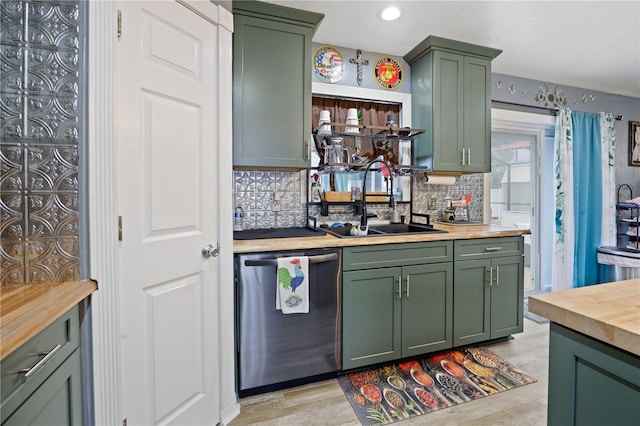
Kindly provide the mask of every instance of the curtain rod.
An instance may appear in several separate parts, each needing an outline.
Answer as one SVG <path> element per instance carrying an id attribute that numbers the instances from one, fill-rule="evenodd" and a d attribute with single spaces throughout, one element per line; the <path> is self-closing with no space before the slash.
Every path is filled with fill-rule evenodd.
<path id="1" fill-rule="evenodd" d="M 501 101 L 492 100 L 492 106 L 503 106 L 516 107 L 512 109 L 524 111 L 538 110 L 547 112 L 551 115 L 557 115 L 558 110 L 553 108 L 520 104 L 511 102 Z M 619 121 L 623 120 L 624 117 L 621 115 L 616 115 L 614 118 Z"/>

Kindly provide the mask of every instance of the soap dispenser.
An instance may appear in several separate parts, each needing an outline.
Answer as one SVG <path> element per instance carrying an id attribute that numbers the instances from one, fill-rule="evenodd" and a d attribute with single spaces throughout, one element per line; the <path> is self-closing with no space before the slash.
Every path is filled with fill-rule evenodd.
<path id="1" fill-rule="evenodd" d="M 393 203 L 393 205 L 390 217 L 390 223 L 395 224 L 401 223 L 401 217 L 400 213 L 397 209 L 397 202 L 394 198 Z"/>

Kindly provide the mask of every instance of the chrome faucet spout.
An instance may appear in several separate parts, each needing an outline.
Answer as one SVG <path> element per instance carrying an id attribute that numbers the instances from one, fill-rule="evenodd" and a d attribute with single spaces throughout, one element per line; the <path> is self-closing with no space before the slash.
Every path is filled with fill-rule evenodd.
<path id="1" fill-rule="evenodd" d="M 367 227 L 367 220 L 368 216 L 367 212 L 366 189 L 367 175 L 371 169 L 373 165 L 378 163 L 383 164 L 379 170 L 381 171 L 385 169 L 385 167 L 388 172 L 388 176 L 391 181 L 391 187 L 393 187 L 393 178 L 391 173 L 392 169 L 391 165 L 385 161 L 380 159 L 375 159 L 368 164 L 365 169 L 363 179 L 363 183 L 361 195 L 362 210 L 362 214 L 360 223 L 361 227 Z M 390 196 L 389 205 L 392 206 L 393 202 L 392 196 Z"/>

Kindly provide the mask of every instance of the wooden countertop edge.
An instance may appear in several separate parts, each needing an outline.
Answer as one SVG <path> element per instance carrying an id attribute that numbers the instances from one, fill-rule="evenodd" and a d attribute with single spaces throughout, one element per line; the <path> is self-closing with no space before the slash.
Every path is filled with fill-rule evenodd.
<path id="1" fill-rule="evenodd" d="M 388 244 L 470 239 L 503 237 L 529 235 L 531 230 L 510 228 L 487 225 L 461 225 L 457 226 L 436 224 L 435 229 L 444 230 L 448 233 L 389 235 L 382 236 L 364 237 L 341 238 L 330 235 L 309 237 L 262 239 L 252 240 L 234 240 L 234 254 L 247 253 L 318 248 L 345 247 Z"/>
<path id="2" fill-rule="evenodd" d="M 0 288 L 0 359 L 2 359 L 43 330 L 66 312 L 98 289 L 98 283 L 92 280 L 84 280 L 59 283 L 48 283 L 12 286 L 7 286 Z"/>
<path id="3" fill-rule="evenodd" d="M 529 296 L 528 307 L 529 311 L 546 318 L 551 321 L 638 356 L 640 356 L 640 300 L 636 299 L 636 305 L 616 307 L 614 302 L 610 302 L 612 306 L 606 311 L 596 314 L 589 312 L 589 305 L 563 306 L 563 301 L 570 302 L 574 305 L 579 301 L 581 289 L 573 289 L 559 292 L 555 292 Z M 640 280 L 635 279 L 622 282 L 602 284 L 600 286 L 613 285 L 617 286 L 627 283 L 632 286 L 636 284 L 640 290 Z M 606 299 L 602 304 L 607 304 Z M 585 289 L 594 287 L 582 287 Z"/>

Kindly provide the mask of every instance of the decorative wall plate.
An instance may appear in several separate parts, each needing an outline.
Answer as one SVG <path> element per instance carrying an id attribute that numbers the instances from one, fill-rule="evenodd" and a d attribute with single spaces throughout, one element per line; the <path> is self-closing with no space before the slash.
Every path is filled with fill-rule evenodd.
<path id="1" fill-rule="evenodd" d="M 375 79 L 378 85 L 383 88 L 389 90 L 395 90 L 402 84 L 403 72 L 400 63 L 393 58 L 389 57 L 381 57 L 375 62 L 373 70 Z"/>
<path id="2" fill-rule="evenodd" d="M 314 75 L 320 80 L 327 83 L 335 83 L 341 81 L 343 77 L 344 63 L 342 54 L 335 48 L 328 46 L 323 46 L 314 52 Z"/>

